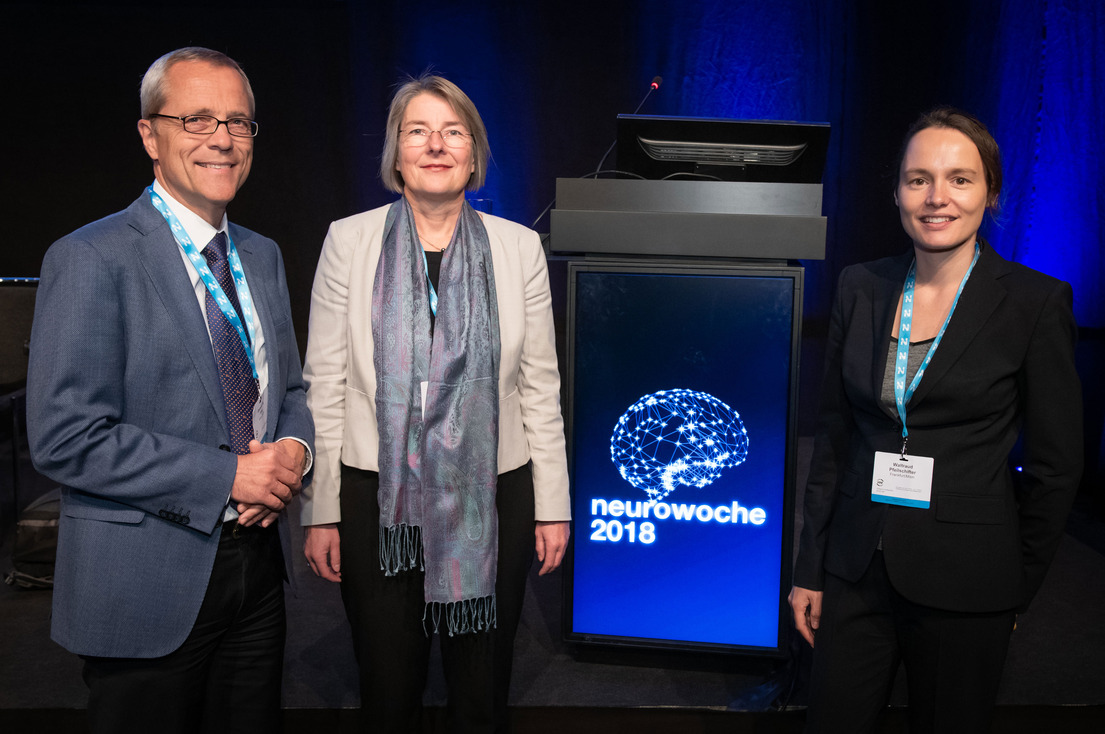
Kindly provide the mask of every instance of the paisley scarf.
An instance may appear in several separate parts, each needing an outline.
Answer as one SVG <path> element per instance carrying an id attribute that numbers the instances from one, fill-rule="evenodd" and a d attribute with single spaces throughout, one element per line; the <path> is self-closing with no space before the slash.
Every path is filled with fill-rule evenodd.
<path id="1" fill-rule="evenodd" d="M 385 221 L 383 245 L 373 287 L 372 316 L 379 450 L 380 557 L 382 570 L 389 576 L 418 567 L 425 571 L 425 615 L 432 619 L 434 632 L 444 619 L 450 635 L 488 630 L 496 625 L 495 588 L 498 526 L 495 499 L 497 479 L 500 337 L 493 267 L 487 232 L 478 214 L 465 202 L 452 239 L 442 258 L 436 320 L 431 332 L 430 290 L 424 257 L 409 203 L 404 198 L 392 204 Z"/>

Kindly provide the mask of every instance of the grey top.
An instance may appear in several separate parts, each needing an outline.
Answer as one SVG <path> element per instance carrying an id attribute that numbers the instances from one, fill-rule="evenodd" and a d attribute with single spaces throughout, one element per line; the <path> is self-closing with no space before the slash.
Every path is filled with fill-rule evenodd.
<path id="1" fill-rule="evenodd" d="M 893 379 L 896 365 L 898 338 L 891 336 L 885 373 L 882 386 L 881 399 L 884 406 L 896 411 L 896 403 Z M 910 343 L 907 367 L 907 381 L 911 381 L 923 362 L 934 339 L 929 339 L 923 341 Z"/>

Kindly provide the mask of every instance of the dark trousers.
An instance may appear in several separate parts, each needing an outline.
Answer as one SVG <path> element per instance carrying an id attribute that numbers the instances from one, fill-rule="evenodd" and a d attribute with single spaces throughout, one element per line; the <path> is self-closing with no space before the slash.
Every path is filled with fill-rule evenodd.
<path id="1" fill-rule="evenodd" d="M 281 684 L 286 625 L 283 592 L 283 561 L 276 529 L 245 528 L 235 533 L 236 523 L 224 525 L 210 581 L 193 629 L 181 647 L 166 656 L 152 659 L 84 657 L 83 677 L 90 690 L 88 715 L 91 731 L 97 734 L 125 734 L 143 732 L 162 734 L 279 732 L 281 727 Z"/>
<path id="2" fill-rule="evenodd" d="M 423 585 L 424 573 L 416 569 L 387 577 L 379 567 L 379 533 L 378 474 L 343 466 L 341 500 L 342 595 L 350 625 L 359 668 L 362 712 L 371 732 L 419 732 L 423 693 L 426 686 L 431 638 L 423 624 L 425 606 Z M 447 725 L 450 732 L 509 732 L 507 708 L 515 636 L 521 615 L 525 586 L 534 552 L 534 498 L 531 468 L 527 465 L 499 476 L 496 503 L 499 526 L 498 562 L 496 584 L 497 628 L 490 632 L 439 636 L 448 690 Z"/>
<path id="3" fill-rule="evenodd" d="M 1013 610 L 994 613 L 964 613 L 941 610 L 914 604 L 895 591 L 887 575 L 882 552 L 877 552 L 863 579 L 854 584 L 827 573 L 820 625 L 815 637 L 806 732 L 810 734 L 836 733 L 858 734 L 874 731 L 880 714 L 886 707 L 899 663 L 904 663 L 908 682 L 910 732 L 947 734 L 988 732 L 1015 619 Z"/>

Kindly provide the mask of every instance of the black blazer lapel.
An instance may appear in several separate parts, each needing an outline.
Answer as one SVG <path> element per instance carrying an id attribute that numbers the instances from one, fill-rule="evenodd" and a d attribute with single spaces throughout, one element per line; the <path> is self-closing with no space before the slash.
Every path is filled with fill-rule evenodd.
<path id="1" fill-rule="evenodd" d="M 876 277 L 871 289 L 872 309 L 872 337 L 873 349 L 871 371 L 871 394 L 874 400 L 886 414 L 898 421 L 898 414 L 894 409 L 884 405 L 881 398 L 885 373 L 888 361 L 894 323 L 898 310 L 898 300 L 904 287 L 904 281 L 913 257 L 912 250 L 905 255 L 882 262 L 887 267 L 875 273 Z"/>
<path id="2" fill-rule="evenodd" d="M 974 340 L 1007 293 L 997 280 L 1008 270 L 1008 264 L 987 245 L 983 243 L 980 257 L 966 285 L 938 348 L 909 404 L 914 407 L 922 401 L 948 372 Z"/>

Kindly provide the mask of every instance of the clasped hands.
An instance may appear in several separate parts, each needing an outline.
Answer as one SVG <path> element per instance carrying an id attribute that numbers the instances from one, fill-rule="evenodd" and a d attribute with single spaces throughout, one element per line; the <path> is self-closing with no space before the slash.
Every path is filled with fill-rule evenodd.
<path id="1" fill-rule="evenodd" d="M 237 468 L 230 496 L 239 513 L 238 524 L 246 527 L 258 523 L 263 527 L 269 527 L 297 494 L 301 488 L 307 450 L 299 441 L 283 439 L 275 442 L 263 444 L 253 439 L 249 445 L 250 453 L 238 456 Z"/>

